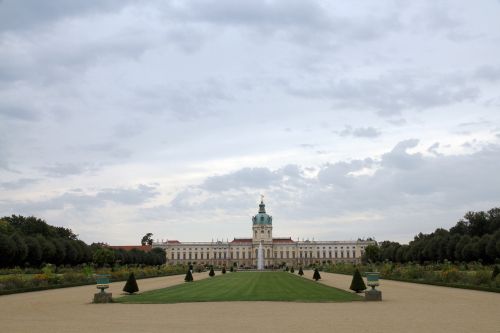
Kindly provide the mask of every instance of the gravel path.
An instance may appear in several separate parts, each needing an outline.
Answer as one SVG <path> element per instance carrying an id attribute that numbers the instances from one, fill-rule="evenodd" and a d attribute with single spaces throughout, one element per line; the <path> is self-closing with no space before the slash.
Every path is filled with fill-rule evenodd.
<path id="1" fill-rule="evenodd" d="M 0 332 L 7 332 L 204 332 L 308 332 L 422 332 L 500 332 L 500 294 L 382 280 L 380 289 L 383 293 L 383 302 L 318 303 L 240 302 L 216 303 L 155 304 L 90 304 L 96 286 L 86 286 L 12 295 L 0 296 Z M 182 283 L 184 276 L 174 276 L 142 280 L 138 280 L 139 288 L 144 291 Z M 322 283 L 345 289 L 350 285 L 350 276 L 322 273 Z M 124 281 L 111 284 L 110 291 L 116 296 L 120 294 Z M 195 280 L 207 277 L 207 273 L 195 274 Z M 312 272 L 308 271 L 305 276 L 312 277 Z"/>

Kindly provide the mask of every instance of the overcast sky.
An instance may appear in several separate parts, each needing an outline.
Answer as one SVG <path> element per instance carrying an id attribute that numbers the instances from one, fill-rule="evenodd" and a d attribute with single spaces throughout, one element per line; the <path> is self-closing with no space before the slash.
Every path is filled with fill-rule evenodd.
<path id="1" fill-rule="evenodd" d="M 149 231 L 155 240 L 206 241 L 251 236 L 251 216 L 257 212 L 260 193 L 265 195 L 268 212 L 273 216 L 274 236 L 322 240 L 346 240 L 368 237 L 406 242 L 419 232 L 430 232 L 439 227 L 449 228 L 469 210 L 487 210 L 500 204 L 500 1 L 297 1 L 293 0 L 275 1 L 132 1 L 0 0 L 0 216 L 15 214 L 34 215 L 52 224 L 71 228 L 83 241 L 134 245 Z"/>

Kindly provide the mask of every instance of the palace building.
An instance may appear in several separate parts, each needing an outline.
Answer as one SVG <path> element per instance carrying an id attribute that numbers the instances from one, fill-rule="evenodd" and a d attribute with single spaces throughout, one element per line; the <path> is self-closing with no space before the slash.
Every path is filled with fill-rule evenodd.
<path id="1" fill-rule="evenodd" d="M 253 268 L 257 266 L 258 248 L 262 242 L 264 262 L 265 267 L 279 266 L 284 264 L 296 267 L 300 265 L 306 266 L 315 263 L 330 263 L 343 262 L 358 263 L 363 255 L 365 246 L 376 243 L 371 240 L 343 241 L 295 241 L 290 237 L 273 237 L 273 217 L 267 214 L 263 199 L 261 199 L 258 213 L 252 217 L 252 238 L 235 238 L 231 241 L 225 242 L 221 241 L 211 242 L 181 242 L 177 240 L 168 240 L 164 242 L 154 242 L 152 247 L 159 247 L 166 250 L 167 264 L 175 265 L 191 263 L 197 265 L 224 265 L 229 266 L 235 264 L 239 267 L 248 267 Z"/>

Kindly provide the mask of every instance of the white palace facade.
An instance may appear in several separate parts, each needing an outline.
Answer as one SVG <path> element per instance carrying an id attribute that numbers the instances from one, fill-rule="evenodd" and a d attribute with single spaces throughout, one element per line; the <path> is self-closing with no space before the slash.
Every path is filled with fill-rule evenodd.
<path id="1" fill-rule="evenodd" d="M 231 241 L 201 242 L 181 242 L 177 240 L 168 240 L 164 242 L 153 242 L 153 247 L 165 248 L 168 265 L 184 264 L 226 266 L 228 267 L 235 264 L 239 267 L 256 268 L 259 246 L 262 242 L 265 267 L 281 266 L 285 264 L 289 266 L 306 266 L 316 263 L 330 263 L 345 262 L 356 263 L 360 262 L 366 246 L 375 243 L 371 240 L 343 241 L 294 241 L 291 237 L 281 238 L 273 238 L 272 216 L 267 214 L 263 200 L 261 200 L 258 213 L 252 217 L 252 238 L 235 238 Z"/>

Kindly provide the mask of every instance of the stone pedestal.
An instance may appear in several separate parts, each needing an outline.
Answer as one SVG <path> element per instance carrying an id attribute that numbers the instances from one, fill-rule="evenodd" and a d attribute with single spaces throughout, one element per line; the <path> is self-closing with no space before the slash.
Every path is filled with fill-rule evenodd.
<path id="1" fill-rule="evenodd" d="M 112 293 L 101 292 L 94 294 L 94 296 L 93 303 L 111 303 L 112 301 Z"/>
<path id="2" fill-rule="evenodd" d="M 370 289 L 372 290 L 365 291 L 365 300 L 368 301 L 382 301 L 382 292 L 378 290 L 374 289 Z"/>

